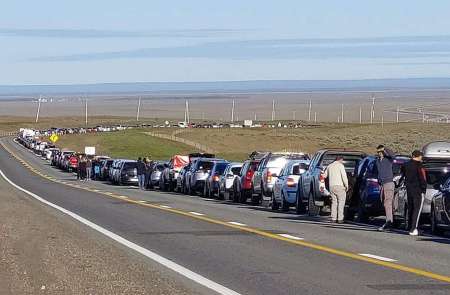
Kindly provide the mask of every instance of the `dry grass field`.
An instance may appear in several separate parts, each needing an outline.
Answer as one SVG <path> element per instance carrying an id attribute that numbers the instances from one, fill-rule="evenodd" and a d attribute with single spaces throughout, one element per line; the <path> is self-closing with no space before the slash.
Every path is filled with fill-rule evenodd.
<path id="1" fill-rule="evenodd" d="M 384 144 L 390 147 L 397 153 L 408 154 L 414 149 L 420 148 L 428 142 L 436 140 L 450 140 L 450 124 L 385 124 L 382 128 L 381 124 L 372 125 L 340 124 L 326 124 L 316 127 L 309 127 L 294 129 L 271 129 L 267 128 L 249 129 L 194 129 L 185 131 L 177 136 L 206 144 L 215 150 L 217 154 L 225 158 L 235 160 L 242 160 L 252 151 L 257 150 L 280 151 L 300 151 L 311 153 L 321 148 L 334 147 L 361 150 L 372 154 L 377 144 Z"/>

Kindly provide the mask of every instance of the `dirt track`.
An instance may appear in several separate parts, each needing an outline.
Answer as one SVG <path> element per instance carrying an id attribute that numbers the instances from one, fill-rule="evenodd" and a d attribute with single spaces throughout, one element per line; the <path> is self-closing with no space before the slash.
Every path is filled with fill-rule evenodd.
<path id="1" fill-rule="evenodd" d="M 0 294 L 184 294 L 193 294 L 192 290 L 188 290 L 174 279 L 158 266 L 146 261 L 140 256 L 120 247 L 109 240 L 75 222 L 57 212 L 30 199 L 26 195 L 11 188 L 4 180 L 0 179 L 0 253 Z"/>

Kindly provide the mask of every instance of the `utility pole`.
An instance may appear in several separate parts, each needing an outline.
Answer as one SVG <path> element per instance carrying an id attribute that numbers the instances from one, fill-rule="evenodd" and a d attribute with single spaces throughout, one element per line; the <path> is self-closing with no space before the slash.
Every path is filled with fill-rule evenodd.
<path id="1" fill-rule="evenodd" d="M 344 123 L 344 104 L 342 104 L 341 107 L 341 123 Z"/>
<path id="2" fill-rule="evenodd" d="M 372 96 L 372 100 L 371 115 L 371 124 L 373 124 L 375 115 L 375 98 L 373 94 Z"/>
<path id="3" fill-rule="evenodd" d="M 85 124 L 87 127 L 88 123 L 88 107 L 87 96 L 85 99 Z"/>
<path id="4" fill-rule="evenodd" d="M 40 111 L 42 97 L 40 94 L 38 101 L 38 106 L 37 110 L 36 115 L 35 123 L 38 123 Z"/>
<path id="5" fill-rule="evenodd" d="M 254 116 L 254 121 L 257 121 L 257 113 L 255 111 Z"/>
<path id="6" fill-rule="evenodd" d="M 397 106 L 396 117 L 396 122 L 398 125 L 399 121 L 399 106 Z"/>
<path id="7" fill-rule="evenodd" d="M 425 114 L 426 113 L 422 112 L 422 123 L 425 123 Z"/>
<path id="8" fill-rule="evenodd" d="M 293 121 L 297 120 L 296 119 L 296 111 L 293 111 Z"/>
<path id="9" fill-rule="evenodd" d="M 271 121 L 274 121 L 275 119 L 275 100 L 273 100 L 272 104 L 272 108 Z"/>
<path id="10" fill-rule="evenodd" d="M 314 112 L 314 123 L 317 123 L 317 112 Z"/>
<path id="11" fill-rule="evenodd" d="M 190 122 L 189 106 L 188 100 L 186 100 L 185 105 L 185 121 L 188 125 Z"/>
<path id="12" fill-rule="evenodd" d="M 310 99 L 309 104 L 308 119 L 308 121 L 311 121 L 311 116 L 312 106 L 312 102 Z"/>
<path id="13" fill-rule="evenodd" d="M 384 127 L 384 115 L 382 112 L 381 121 L 381 125 L 383 129 Z"/>
<path id="14" fill-rule="evenodd" d="M 234 120 L 235 104 L 235 100 L 233 98 L 232 102 L 231 117 L 231 121 L 233 124 Z"/>
<path id="15" fill-rule="evenodd" d="M 141 97 L 139 97 L 138 101 L 137 112 L 136 117 L 136 121 L 139 121 L 140 112 L 141 102 Z"/>
<path id="16" fill-rule="evenodd" d="M 359 123 L 362 124 L 362 108 L 360 105 L 359 112 Z"/>

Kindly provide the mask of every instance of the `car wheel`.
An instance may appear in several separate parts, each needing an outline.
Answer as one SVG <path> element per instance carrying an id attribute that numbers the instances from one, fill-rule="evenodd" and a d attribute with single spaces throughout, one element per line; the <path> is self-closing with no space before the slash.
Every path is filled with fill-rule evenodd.
<path id="1" fill-rule="evenodd" d="M 208 198 L 210 198 L 210 192 L 207 184 L 205 181 L 205 184 L 203 186 L 203 197 Z"/>
<path id="2" fill-rule="evenodd" d="M 271 202 L 271 206 L 270 206 L 272 210 L 277 210 L 279 209 L 279 205 L 277 201 L 276 201 L 274 196 L 272 193 Z"/>
<path id="3" fill-rule="evenodd" d="M 299 189 L 298 189 L 296 201 L 296 214 L 304 214 L 306 211 L 306 207 L 303 201 L 303 194 L 301 190 Z"/>
<path id="4" fill-rule="evenodd" d="M 358 222 L 366 222 L 368 221 L 368 217 L 366 211 L 364 207 L 364 204 L 362 200 L 360 200 L 358 206 Z"/>
<path id="5" fill-rule="evenodd" d="M 247 202 L 248 192 L 244 190 L 243 192 L 242 189 L 239 193 L 239 202 L 243 204 L 245 204 Z"/>
<path id="6" fill-rule="evenodd" d="M 283 192 L 281 194 L 281 209 L 284 213 L 285 212 L 289 211 L 289 203 L 287 203 Z"/>
<path id="7" fill-rule="evenodd" d="M 311 216 L 318 216 L 320 213 L 320 207 L 315 205 L 314 200 L 313 193 L 311 189 L 308 198 L 308 215 Z"/>
<path id="8" fill-rule="evenodd" d="M 238 203 L 240 200 L 240 191 L 238 191 L 237 187 L 234 187 L 233 192 L 233 202 Z"/>
<path id="9" fill-rule="evenodd" d="M 431 230 L 432 234 L 437 235 L 441 235 L 443 232 L 438 226 L 436 217 L 436 213 L 434 207 L 434 205 L 432 205 L 431 210 Z"/>

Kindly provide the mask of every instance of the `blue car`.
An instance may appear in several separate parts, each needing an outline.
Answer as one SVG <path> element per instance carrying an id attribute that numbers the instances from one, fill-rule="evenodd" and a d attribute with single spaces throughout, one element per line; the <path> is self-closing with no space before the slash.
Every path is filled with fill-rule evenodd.
<path id="1" fill-rule="evenodd" d="M 384 207 L 381 200 L 381 187 L 378 181 L 378 173 L 376 165 L 377 156 L 369 156 L 364 158 L 355 169 L 355 181 L 354 194 L 350 203 L 350 212 L 357 213 L 358 219 L 361 221 L 366 221 L 369 217 L 384 216 L 385 214 Z M 394 181 L 398 178 L 401 172 L 401 166 L 411 159 L 405 156 L 395 156 L 393 162 Z"/>

